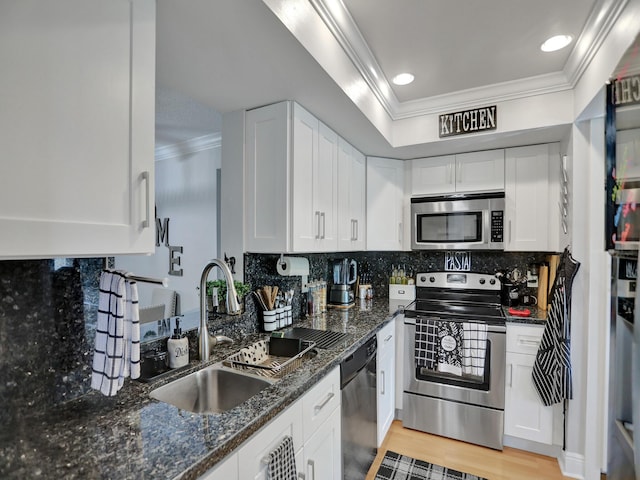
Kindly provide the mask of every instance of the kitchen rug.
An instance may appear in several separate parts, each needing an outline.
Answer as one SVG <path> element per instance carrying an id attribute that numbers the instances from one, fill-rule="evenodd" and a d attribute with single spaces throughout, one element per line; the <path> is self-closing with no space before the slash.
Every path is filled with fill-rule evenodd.
<path id="1" fill-rule="evenodd" d="M 375 480 L 488 480 L 485 478 L 481 477 L 416 459 L 391 451 L 387 451 L 376 475 Z"/>

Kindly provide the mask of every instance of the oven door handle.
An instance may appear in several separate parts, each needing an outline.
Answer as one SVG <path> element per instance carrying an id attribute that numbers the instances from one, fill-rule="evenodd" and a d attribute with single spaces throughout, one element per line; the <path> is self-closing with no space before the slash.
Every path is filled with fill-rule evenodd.
<path id="1" fill-rule="evenodd" d="M 494 333 L 506 333 L 506 324 L 488 324 L 487 332 Z M 405 315 L 404 322 L 405 326 L 415 326 L 415 318 L 409 317 Z M 434 317 L 432 318 L 438 321 L 446 322 L 447 320 L 446 315 L 441 317 Z M 462 323 L 464 322 L 459 322 Z"/>

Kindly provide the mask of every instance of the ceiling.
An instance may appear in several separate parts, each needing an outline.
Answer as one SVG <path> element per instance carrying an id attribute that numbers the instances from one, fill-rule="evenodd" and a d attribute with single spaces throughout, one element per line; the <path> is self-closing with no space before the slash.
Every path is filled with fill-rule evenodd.
<path id="1" fill-rule="evenodd" d="M 393 148 L 363 110 L 329 70 L 323 59 L 317 60 L 297 39 L 312 35 L 301 28 L 292 14 L 274 15 L 277 9 L 292 3 L 301 12 L 310 5 L 324 21 L 334 38 L 310 38 L 328 46 L 337 39 L 392 121 L 417 115 L 436 104 L 444 112 L 462 96 L 480 102 L 499 89 L 509 88 L 516 95 L 528 95 L 532 88 L 572 88 L 606 18 L 622 0 L 482 0 L 341 0 L 157 0 L 157 81 L 159 94 L 194 102 L 173 121 L 170 114 L 177 102 L 157 101 L 164 125 L 172 124 L 179 130 L 173 133 L 166 128 L 157 132 L 158 141 L 178 140 L 197 131 L 219 128 L 204 111 L 224 113 L 287 100 L 296 100 L 367 155 L 413 158 L 455 152 L 560 140 L 570 126 L 559 126 L 503 135 L 481 136 Z M 538 48 L 546 38 L 559 33 L 571 34 L 575 39 L 571 47 L 545 55 Z M 404 87 L 393 86 L 389 79 L 401 71 L 409 71 L 417 77 L 415 83 Z M 201 116 L 205 125 L 195 125 Z"/>

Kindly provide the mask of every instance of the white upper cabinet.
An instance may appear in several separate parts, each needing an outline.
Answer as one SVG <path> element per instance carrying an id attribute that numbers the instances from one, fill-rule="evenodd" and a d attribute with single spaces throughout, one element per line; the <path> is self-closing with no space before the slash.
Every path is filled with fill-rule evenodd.
<path id="1" fill-rule="evenodd" d="M 404 161 L 375 157 L 367 157 L 367 184 L 366 188 L 367 204 L 367 250 L 373 251 L 378 250 L 403 250 L 404 246 L 405 227 L 403 215 L 404 195 Z"/>
<path id="2" fill-rule="evenodd" d="M 503 190 L 505 182 L 504 177 L 504 150 L 501 149 L 417 159 L 411 161 L 411 196 L 423 195 L 444 194 L 460 192 L 469 192 Z"/>
<path id="3" fill-rule="evenodd" d="M 559 226 L 560 220 L 558 179 L 560 166 L 558 144 L 545 144 L 506 149 L 505 179 L 505 251 L 559 251 Z"/>
<path id="4" fill-rule="evenodd" d="M 154 188 L 155 26 L 155 2 L 151 0 L 112 0 L 108 1 L 62 0 L 47 2 L 36 0 L 9 0 L 4 2 L 0 19 L 0 57 L 3 67 L 0 83 L 2 106 L 0 110 L 0 142 L 5 160 L 0 182 L 0 258 L 47 258 L 59 256 L 95 256 L 153 252 L 155 248 Z"/>
<path id="5" fill-rule="evenodd" d="M 327 252 L 355 248 L 355 241 L 339 248 L 339 241 L 344 235 L 341 229 L 342 213 L 350 215 L 347 235 L 357 237 L 357 228 L 364 228 L 363 198 L 364 192 L 364 159 L 355 149 L 351 149 L 348 163 L 347 185 L 339 183 L 339 169 L 345 152 L 339 148 L 343 141 L 337 134 L 299 105 L 288 101 L 248 111 L 246 117 L 245 195 L 245 251 L 259 253 L 296 252 Z M 345 201 L 344 211 L 340 201 Z"/>
<path id="6" fill-rule="evenodd" d="M 456 160 L 455 155 L 448 155 L 444 156 L 416 159 L 411 161 L 411 195 L 419 195 L 442 194 L 455 192 L 455 182 Z"/>
<path id="7" fill-rule="evenodd" d="M 290 215 L 289 217 L 290 195 L 289 185 L 290 181 L 289 167 L 290 163 L 290 102 L 283 102 L 248 111 L 246 115 L 245 191 L 245 250 L 249 252 L 290 252 L 289 241 Z M 310 170 L 307 182 L 312 175 Z"/>
<path id="8" fill-rule="evenodd" d="M 503 190 L 505 186 L 504 167 L 504 150 L 498 149 L 460 154 L 456 155 L 456 192 L 488 191 L 489 190 Z"/>
<path id="9" fill-rule="evenodd" d="M 338 152 L 338 251 L 352 251 L 365 249 L 366 225 L 366 157 L 343 139 L 339 139 Z"/>

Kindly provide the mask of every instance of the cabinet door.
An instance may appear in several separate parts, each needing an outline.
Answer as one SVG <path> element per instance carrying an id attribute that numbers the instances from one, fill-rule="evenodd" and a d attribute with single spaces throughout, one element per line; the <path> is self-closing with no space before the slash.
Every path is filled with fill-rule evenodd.
<path id="1" fill-rule="evenodd" d="M 198 480 L 239 480 L 238 455 L 234 453 L 228 457 L 211 469 L 200 476 Z"/>
<path id="2" fill-rule="evenodd" d="M 44 258 L 58 256 L 98 256 L 132 253 L 149 253 L 155 250 L 154 188 L 155 22 L 155 2 L 151 0 L 136 1 L 116 0 L 105 2 L 78 0 L 43 2 L 36 0 L 9 0 L 4 2 L 0 19 L 0 60 L 4 68 L 0 80 L 2 107 L 0 111 L 0 142 L 5 160 L 0 182 L 0 258 Z"/>
<path id="3" fill-rule="evenodd" d="M 460 154 L 456 155 L 456 159 L 455 192 L 466 192 L 496 190 L 503 190 L 505 187 L 505 169 L 504 150 L 500 149 Z"/>
<path id="4" fill-rule="evenodd" d="M 338 137 L 336 133 L 320 122 L 318 134 L 318 153 L 314 167 L 313 177 L 314 181 L 314 210 L 320 212 L 320 241 L 316 251 L 335 251 L 338 245 L 337 226 L 338 203 L 337 184 L 338 152 Z"/>
<path id="5" fill-rule="evenodd" d="M 340 137 L 338 152 L 338 250 L 345 251 L 364 250 L 365 244 L 366 178 L 366 160 L 364 156 Z"/>
<path id="6" fill-rule="evenodd" d="M 292 251 L 303 252 L 317 251 L 322 231 L 322 216 L 315 199 L 318 194 L 317 170 L 319 121 L 307 111 L 297 104 L 294 104 L 292 154 L 291 166 L 292 174 L 292 189 L 293 193 L 291 205 L 292 213 Z M 286 215 L 286 211 L 273 212 L 277 215 Z"/>
<path id="7" fill-rule="evenodd" d="M 404 165 L 403 161 L 376 157 L 368 157 L 367 165 L 367 250 L 394 250 L 399 251 L 403 249 L 403 240 L 404 232 L 403 217 Z"/>
<path id="8" fill-rule="evenodd" d="M 506 352 L 507 365 L 506 372 L 505 392 L 504 433 L 507 435 L 551 445 L 553 438 L 553 409 L 543 405 L 533 385 L 532 376 L 532 371 L 536 355 L 529 355 L 520 353 Z"/>
<path id="9" fill-rule="evenodd" d="M 289 215 L 287 214 L 289 206 L 289 134 L 290 102 L 283 102 L 248 111 L 246 115 L 246 148 L 245 165 L 246 171 L 245 194 L 245 247 L 247 251 L 260 253 L 289 251 Z"/>
<path id="10" fill-rule="evenodd" d="M 387 432 L 390 427 L 395 415 L 395 321 L 392 321 L 379 331 L 377 335 L 378 350 L 377 367 L 377 443 L 378 447 L 382 444 Z"/>
<path id="11" fill-rule="evenodd" d="M 305 458 L 302 466 L 298 466 L 298 470 L 305 472 L 305 480 L 342 480 L 341 428 L 341 421 L 340 408 L 335 408 L 331 414 L 327 419 L 304 445 L 303 453 Z"/>
<path id="12" fill-rule="evenodd" d="M 455 155 L 442 156 L 411 160 L 411 196 L 423 195 L 453 193 L 456 187 L 455 182 L 455 167 L 456 159 Z"/>
<path id="13" fill-rule="evenodd" d="M 350 208 L 353 219 L 354 239 L 351 243 L 350 250 L 365 250 L 366 244 L 366 157 L 360 152 L 354 148 L 353 150 L 351 175 L 350 176 L 351 181 L 350 196 Z"/>
<path id="14" fill-rule="evenodd" d="M 514 251 L 549 251 L 549 224 L 550 220 L 549 189 L 549 145 L 536 145 L 532 146 L 506 149 L 505 178 L 505 250 Z"/>
<path id="15" fill-rule="evenodd" d="M 250 438 L 247 442 L 242 445 L 238 452 L 239 478 L 243 480 L 266 480 L 268 476 L 268 456 L 279 444 L 285 436 L 291 436 L 296 454 L 296 466 L 299 472 L 303 466 L 302 448 L 303 444 L 302 421 L 302 406 L 300 400 L 284 411 Z"/>

